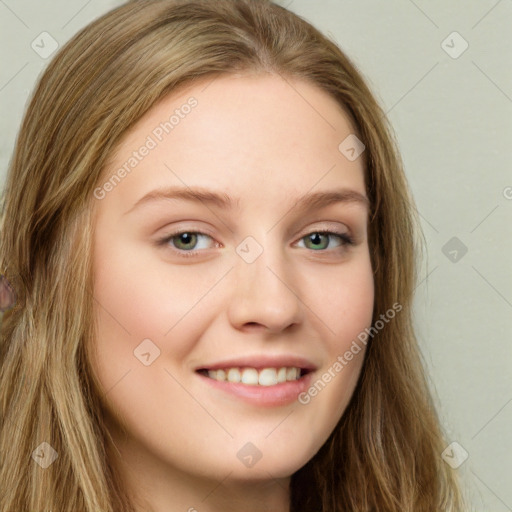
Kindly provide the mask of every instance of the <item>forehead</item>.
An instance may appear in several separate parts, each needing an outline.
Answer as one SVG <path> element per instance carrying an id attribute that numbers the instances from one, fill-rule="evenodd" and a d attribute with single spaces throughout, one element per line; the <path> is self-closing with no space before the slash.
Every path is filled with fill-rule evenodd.
<path id="1" fill-rule="evenodd" d="M 253 75 L 224 75 L 187 85 L 165 97 L 150 109 L 126 134 L 105 170 L 101 184 L 109 180 L 117 182 L 105 199 L 119 207 L 129 207 L 154 188 L 176 185 L 221 189 L 241 198 L 258 196 L 261 201 L 281 201 L 288 190 L 301 195 L 317 186 L 322 189 L 343 186 L 365 192 L 362 158 L 350 162 L 338 149 L 339 144 L 355 131 L 350 119 L 334 99 L 316 86 L 304 81 L 267 74 Z M 122 179 L 111 180 L 116 173 L 122 175 Z"/>

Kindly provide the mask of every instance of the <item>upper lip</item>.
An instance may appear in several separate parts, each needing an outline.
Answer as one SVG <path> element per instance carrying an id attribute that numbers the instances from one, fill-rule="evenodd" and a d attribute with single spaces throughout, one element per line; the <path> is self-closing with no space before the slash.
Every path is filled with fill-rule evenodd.
<path id="1" fill-rule="evenodd" d="M 304 370 L 312 371 L 316 370 L 316 366 L 310 361 L 304 357 L 293 355 L 267 356 L 260 355 L 254 356 L 247 356 L 222 360 L 197 367 L 196 370 L 212 370 L 241 367 L 251 367 L 259 370 L 266 368 L 297 367 Z"/>

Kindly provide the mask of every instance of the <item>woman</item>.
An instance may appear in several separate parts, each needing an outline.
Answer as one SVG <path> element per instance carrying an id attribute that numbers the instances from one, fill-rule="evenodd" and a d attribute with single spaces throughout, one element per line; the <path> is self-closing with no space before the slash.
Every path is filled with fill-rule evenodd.
<path id="1" fill-rule="evenodd" d="M 411 309 L 415 279 L 418 222 L 400 161 L 383 114 L 357 70 L 339 48 L 299 17 L 267 1 L 150 1 L 126 3 L 86 27 L 61 50 L 41 77 L 22 124 L 6 185 L 1 234 L 1 270 L 16 295 L 16 305 L 4 314 L 1 333 L 1 510 L 159 511 L 192 510 L 391 511 L 464 510 L 454 473 L 440 458 L 446 445 L 426 383 L 412 326 Z"/>

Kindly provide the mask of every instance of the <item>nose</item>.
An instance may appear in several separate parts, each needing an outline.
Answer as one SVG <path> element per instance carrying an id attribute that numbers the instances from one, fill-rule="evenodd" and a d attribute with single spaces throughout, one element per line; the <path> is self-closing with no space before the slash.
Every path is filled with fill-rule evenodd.
<path id="1" fill-rule="evenodd" d="M 230 321 L 235 328 L 242 330 L 258 328 L 275 333 L 280 332 L 302 321 L 305 306 L 299 298 L 297 280 L 293 273 L 293 267 L 285 259 L 284 251 L 280 248 L 272 248 L 264 247 L 262 252 L 256 259 L 250 263 L 237 255 L 237 262 L 231 276 L 233 287 L 228 314 Z"/>

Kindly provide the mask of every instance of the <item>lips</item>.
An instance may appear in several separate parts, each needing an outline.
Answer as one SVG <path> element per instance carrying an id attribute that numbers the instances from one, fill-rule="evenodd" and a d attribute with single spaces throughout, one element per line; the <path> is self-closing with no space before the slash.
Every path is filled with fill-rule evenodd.
<path id="1" fill-rule="evenodd" d="M 205 370 L 206 374 L 199 370 L 196 373 L 201 381 L 216 394 L 210 395 L 215 400 L 218 392 L 222 395 L 230 395 L 237 401 L 242 401 L 257 407 L 276 407 L 288 405 L 296 401 L 298 396 L 310 387 L 314 374 L 312 371 L 298 378 L 281 382 L 269 381 L 267 376 L 264 380 L 256 383 L 253 376 L 249 376 L 249 381 L 243 382 L 232 382 L 228 380 L 221 379 L 215 374 L 212 379 L 208 374 L 212 372 L 224 372 L 223 368 L 216 370 Z M 257 371 L 253 368 L 249 370 L 249 374 Z M 261 372 L 265 372 L 264 368 Z"/>
<path id="2" fill-rule="evenodd" d="M 195 372 L 206 385 L 217 392 L 233 396 L 238 400 L 260 407 L 274 407 L 287 405 L 295 401 L 300 393 L 305 391 L 309 386 L 317 366 L 305 357 L 289 354 L 272 356 L 256 355 L 221 360 L 196 367 Z"/>

